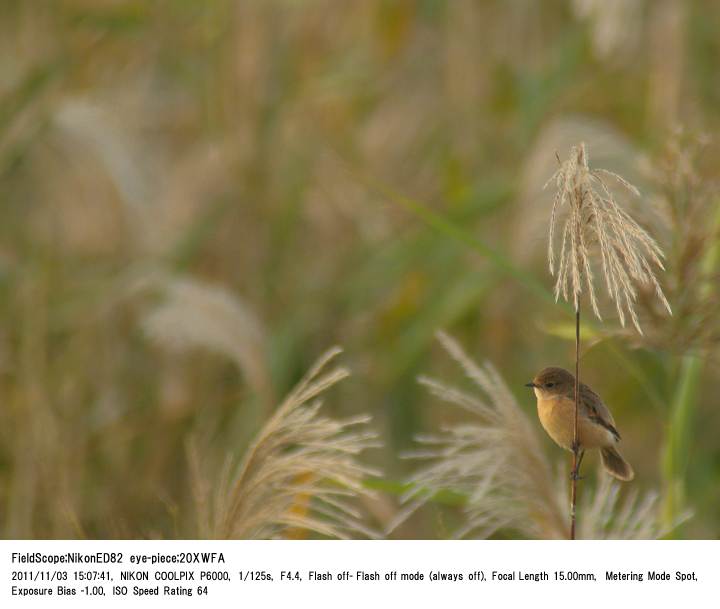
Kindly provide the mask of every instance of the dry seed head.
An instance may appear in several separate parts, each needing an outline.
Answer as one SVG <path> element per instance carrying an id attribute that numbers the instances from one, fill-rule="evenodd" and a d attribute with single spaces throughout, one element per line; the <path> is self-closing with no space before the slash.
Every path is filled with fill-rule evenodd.
<path id="1" fill-rule="evenodd" d="M 615 302 L 621 324 L 625 325 L 626 313 L 638 331 L 642 334 L 635 306 L 637 295 L 635 284 L 651 284 L 657 297 L 671 315 L 672 311 L 655 274 L 654 267 L 665 270 L 662 260 L 664 254 L 652 237 L 617 203 L 607 182 L 613 181 L 635 196 L 641 195 L 634 186 L 615 173 L 589 167 L 585 144 L 571 148 L 570 157 L 563 162 L 544 187 L 554 182 L 556 189 L 550 221 L 548 255 L 550 273 L 557 276 L 554 291 L 557 300 L 561 295 L 578 309 L 584 285 L 587 290 L 594 313 L 601 318 L 596 295 L 592 267 L 591 249 L 599 251 L 602 272 L 610 298 Z M 559 253 L 556 261 L 556 228 L 562 224 Z M 569 208 L 563 221 L 558 219 L 564 207 Z"/>
<path id="2" fill-rule="evenodd" d="M 440 432 L 418 438 L 421 447 L 409 456 L 425 463 L 409 480 L 411 487 L 404 498 L 405 508 L 391 525 L 391 530 L 440 490 L 449 489 L 467 496 L 465 523 L 454 533 L 456 537 L 489 537 L 500 528 L 512 528 L 534 538 L 562 538 L 565 534 L 565 515 L 562 508 L 562 499 L 557 492 L 553 472 L 542 451 L 540 442 L 531 422 L 522 410 L 499 374 L 490 363 L 480 366 L 470 359 L 457 342 L 442 332 L 438 337 L 444 348 L 461 367 L 478 391 L 470 393 L 423 376 L 419 381 L 436 397 L 464 408 L 473 416 L 471 421 L 447 427 Z"/>
<path id="3" fill-rule="evenodd" d="M 377 537 L 376 533 L 364 524 L 361 512 L 356 505 L 356 499 L 372 497 L 372 492 L 364 487 L 364 478 L 379 475 L 375 470 L 364 465 L 357 456 L 366 449 L 379 446 L 376 434 L 368 428 L 369 416 L 360 416 L 339 420 L 324 416 L 320 412 L 321 403 L 318 397 L 350 374 L 342 366 L 325 372 L 326 367 L 340 353 L 336 347 L 324 354 L 289 395 L 259 432 L 245 454 L 234 475 L 229 461 L 219 477 L 214 498 L 209 495 L 209 486 L 203 482 L 196 452 L 190 451 L 192 485 L 198 519 L 198 530 L 214 538 L 263 539 L 287 537 L 300 531 L 311 532 L 330 538 Z"/>
<path id="4" fill-rule="evenodd" d="M 266 335 L 261 322 L 250 306 L 238 296 L 221 287 L 187 277 L 161 276 L 151 279 L 153 285 L 158 285 L 165 298 L 145 314 L 142 323 L 145 333 L 159 344 L 171 350 L 202 349 L 215 352 L 229 357 L 245 375 L 249 383 L 258 394 L 269 400 L 271 394 L 269 375 L 265 362 Z"/>

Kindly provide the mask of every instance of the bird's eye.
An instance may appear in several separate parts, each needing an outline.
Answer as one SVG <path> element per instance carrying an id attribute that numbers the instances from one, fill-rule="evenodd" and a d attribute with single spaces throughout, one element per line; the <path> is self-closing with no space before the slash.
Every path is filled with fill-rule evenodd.
<path id="1" fill-rule="evenodd" d="M 544 385 L 548 388 L 552 388 L 555 384 L 554 382 L 549 382 Z"/>

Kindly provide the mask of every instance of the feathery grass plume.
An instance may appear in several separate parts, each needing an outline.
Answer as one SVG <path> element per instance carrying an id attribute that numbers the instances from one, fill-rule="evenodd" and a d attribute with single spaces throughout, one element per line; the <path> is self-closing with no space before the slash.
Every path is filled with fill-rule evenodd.
<path id="1" fill-rule="evenodd" d="M 591 27 L 590 31 L 593 50 L 598 59 L 607 60 L 628 55 L 643 33 L 643 0 L 574 0 L 571 4 L 573 11 L 578 19 L 588 21 Z"/>
<path id="2" fill-rule="evenodd" d="M 156 226 L 150 215 L 152 207 L 149 203 L 153 200 L 153 174 L 145 143 L 141 142 L 130 127 L 132 123 L 125 114 L 123 104 L 114 96 L 112 102 L 71 97 L 66 99 L 54 110 L 53 122 L 60 133 L 81 143 L 83 150 L 90 150 L 94 161 L 101 165 L 116 187 L 127 214 L 127 218 L 133 229 L 131 234 L 138 239 L 137 244 L 145 245 L 150 239 L 150 234 Z"/>
<path id="3" fill-rule="evenodd" d="M 597 317 L 601 318 L 594 285 L 590 248 L 596 246 L 599 251 L 602 271 L 610 298 L 615 302 L 620 322 L 624 327 L 626 311 L 637 331 L 642 334 L 636 311 L 637 290 L 634 284 L 651 285 L 657 297 L 671 315 L 672 311 L 653 270 L 653 266 L 663 269 L 663 252 L 651 236 L 618 205 L 608 183 L 609 179 L 636 196 L 641 195 L 636 188 L 616 173 L 589 167 L 585 144 L 571 148 L 570 157 L 563 162 L 544 187 L 554 182 L 557 190 L 553 203 L 549 232 L 548 260 L 551 274 L 556 275 L 555 296 L 572 302 L 577 312 L 584 284 L 588 291 L 591 305 Z M 561 230 L 561 243 L 556 265 L 556 227 L 560 224 L 559 215 L 564 205 L 569 208 Z"/>
<path id="4" fill-rule="evenodd" d="M 718 316 L 718 270 L 720 266 L 720 205 L 717 198 L 718 186 L 716 181 L 700 173 L 701 162 L 709 156 L 706 148 L 709 142 L 705 135 L 678 129 L 669 139 L 655 169 L 658 194 L 656 203 L 660 218 L 660 227 L 672 244 L 668 262 L 671 294 L 679 312 L 669 325 L 657 313 L 651 295 L 641 294 L 640 302 L 649 321 L 650 331 L 643 341 L 647 344 L 673 348 L 682 353 L 674 384 L 674 391 L 661 460 L 664 489 L 664 510 L 666 521 L 672 522 L 683 509 L 686 499 L 688 455 L 695 439 L 693 422 L 703 401 L 700 389 L 705 368 L 716 356 L 720 333 L 720 320 Z"/>
<path id="5" fill-rule="evenodd" d="M 681 513 L 668 527 L 662 522 L 659 493 L 651 491 L 641 497 L 636 489 L 629 492 L 622 502 L 619 501 L 620 485 L 609 476 L 604 474 L 599 476 L 598 486 L 583 504 L 584 517 L 580 524 L 580 534 L 583 539 L 659 539 L 665 536 L 691 516 L 690 512 Z"/>
<path id="6" fill-rule="evenodd" d="M 564 515 L 554 482 L 552 470 L 542 452 L 538 438 L 530 422 L 496 370 L 490 363 L 478 367 L 452 338 L 443 333 L 438 333 L 438 338 L 444 348 L 481 391 L 481 395 L 470 394 L 426 377 L 419 379 L 435 396 L 464 408 L 477 417 L 479 421 L 445 428 L 442 433 L 417 438 L 425 448 L 411 454 L 412 458 L 426 460 L 430 463 L 410 478 L 412 488 L 403 499 L 409 506 L 393 526 L 432 497 L 438 490 L 449 489 L 467 495 L 467 522 L 455 535 L 460 538 L 471 534 L 487 538 L 500 528 L 520 529 L 533 538 L 564 538 Z"/>
<path id="7" fill-rule="evenodd" d="M 701 134 L 679 129 L 672 132 L 662 151 L 652 165 L 652 175 L 656 191 L 651 203 L 657 215 L 656 229 L 668 245 L 667 274 L 667 291 L 676 311 L 671 323 L 664 316 L 650 290 L 639 290 L 638 305 L 643 314 L 645 335 L 641 339 L 643 345 L 684 353 L 705 351 L 703 357 L 712 357 L 712 352 L 720 341 L 720 318 L 717 314 L 720 258 L 720 206 L 717 199 L 719 190 L 718 183 L 700 169 L 710 152 L 708 138 Z"/>
<path id="8" fill-rule="evenodd" d="M 150 282 L 158 282 L 164 292 L 164 299 L 146 314 L 142 323 L 145 332 L 164 346 L 174 349 L 205 349 L 230 357 L 243 372 L 248 382 L 259 395 L 267 399 L 271 396 L 269 375 L 266 365 L 265 346 L 266 342 L 264 330 L 260 321 L 251 309 L 240 298 L 217 286 L 187 278 L 161 277 Z"/>
<path id="9" fill-rule="evenodd" d="M 367 429 L 368 416 L 337 420 L 320 415 L 321 402 L 314 399 L 350 374 L 345 368 L 339 367 L 327 372 L 322 371 L 341 351 L 335 347 L 321 357 L 259 432 L 245 454 L 233 476 L 229 460 L 222 471 L 216 494 L 211 498 L 209 484 L 204 484 L 197 449 L 189 450 L 191 484 L 195 500 L 199 533 L 216 538 L 264 539 L 285 537 L 299 529 L 333 538 L 349 538 L 356 535 L 376 537 L 376 533 L 363 523 L 362 513 L 352 504 L 354 499 L 372 495 L 363 485 L 364 477 L 377 475 L 376 471 L 358 462 L 357 455 L 366 449 L 378 446 L 375 433 Z"/>
<path id="10" fill-rule="evenodd" d="M 454 533 L 456 537 L 489 537 L 500 529 L 513 529 L 528 538 L 549 539 L 567 538 L 568 511 L 565 502 L 568 478 L 560 472 L 557 476 L 542 450 L 535 427 L 521 408 L 496 370 L 489 362 L 479 367 L 450 336 L 438 332 L 438 338 L 445 349 L 481 391 L 481 395 L 472 394 L 426 377 L 419 379 L 436 397 L 470 411 L 478 420 L 445 428 L 442 433 L 418 438 L 423 447 L 409 456 L 428 463 L 410 478 L 411 489 L 403 498 L 407 506 L 390 527 L 394 527 L 439 492 L 449 490 L 465 495 L 466 522 Z M 668 531 L 659 524 L 656 492 L 640 498 L 635 491 L 619 504 L 619 486 L 602 472 L 597 489 L 582 502 L 586 512 L 581 531 L 586 539 L 620 538 L 631 539 L 658 538 Z"/>
<path id="11" fill-rule="evenodd" d="M 557 159 L 547 152 L 568 150 L 579 141 L 592 142 L 592 155 L 594 164 L 613 170 L 622 168 L 623 176 L 644 191 L 647 186 L 641 163 L 642 156 L 630 140 L 612 124 L 597 118 L 584 115 L 565 114 L 547 122 L 538 133 L 523 162 L 517 212 L 524 221 L 514 223 L 511 244 L 514 258 L 525 265 L 532 265 L 541 253 L 545 256 L 547 249 L 547 215 L 546 202 L 551 204 L 554 193 L 542 188 L 548 178 L 557 168 Z"/>

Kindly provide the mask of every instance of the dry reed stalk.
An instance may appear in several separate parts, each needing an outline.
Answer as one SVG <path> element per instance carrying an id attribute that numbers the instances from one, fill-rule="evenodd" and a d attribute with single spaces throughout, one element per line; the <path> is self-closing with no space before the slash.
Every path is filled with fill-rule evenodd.
<path id="1" fill-rule="evenodd" d="M 590 168 L 584 143 L 571 149 L 569 158 L 561 164 L 545 186 L 555 182 L 556 190 L 550 220 L 548 254 L 550 272 L 554 275 L 557 269 L 555 288 L 556 300 L 562 295 L 565 300 L 572 300 L 575 312 L 575 400 L 570 522 L 570 538 L 575 540 L 577 491 L 579 456 L 578 422 L 580 371 L 580 298 L 585 284 L 589 294 L 590 304 L 597 317 L 601 318 L 594 286 L 590 247 L 595 246 L 600 255 L 601 267 L 609 296 L 615 303 L 621 324 L 625 326 L 625 311 L 629 315 L 637 331 L 642 334 L 636 311 L 637 292 L 635 284 L 651 285 L 656 296 L 671 315 L 671 308 L 655 275 L 653 265 L 664 270 L 662 259 L 665 255 L 652 237 L 618 205 L 606 180 L 610 179 L 638 197 L 640 192 L 622 177 L 612 172 Z M 555 253 L 555 232 L 559 213 L 563 207 L 568 207 L 568 215 L 563 224 L 560 250 L 556 268 Z"/>
<path id="2" fill-rule="evenodd" d="M 191 480 L 198 516 L 198 531 L 208 531 L 210 537 L 222 538 L 261 539 L 296 536 L 300 530 L 334 538 L 348 538 L 354 535 L 377 537 L 376 533 L 363 522 L 362 514 L 353 504 L 353 499 L 372 495 L 363 484 L 365 477 L 377 475 L 376 471 L 359 462 L 357 455 L 366 449 L 378 446 L 375 433 L 367 429 L 368 416 L 360 416 L 339 421 L 319 415 L 321 403 L 315 398 L 350 374 L 341 366 L 323 374 L 323 370 L 340 351 L 336 348 L 327 352 L 311 369 L 259 432 L 233 475 L 229 459 L 223 468 L 215 497 L 210 497 L 208 485 L 203 483 L 197 451 L 189 451 Z"/>

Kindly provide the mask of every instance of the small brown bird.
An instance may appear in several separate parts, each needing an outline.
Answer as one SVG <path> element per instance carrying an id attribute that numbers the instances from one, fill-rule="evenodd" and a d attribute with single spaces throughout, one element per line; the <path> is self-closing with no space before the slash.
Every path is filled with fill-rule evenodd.
<path id="1" fill-rule="evenodd" d="M 602 462 L 606 470 L 617 479 L 628 482 L 634 478 L 633 469 L 624 459 L 616 447 L 620 439 L 614 420 L 609 410 L 600 397 L 587 385 L 580 383 L 579 391 L 578 436 L 581 462 L 585 449 L 600 449 Z M 537 399 L 538 416 L 542 425 L 551 438 L 560 446 L 571 451 L 574 439 L 575 377 L 567 370 L 557 367 L 550 367 L 542 370 L 528 386 L 533 388 Z"/>

